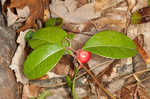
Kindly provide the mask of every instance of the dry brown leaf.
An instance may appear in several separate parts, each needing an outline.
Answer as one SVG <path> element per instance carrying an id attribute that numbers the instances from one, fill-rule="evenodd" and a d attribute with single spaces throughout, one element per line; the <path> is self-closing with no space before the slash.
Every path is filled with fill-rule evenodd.
<path id="1" fill-rule="evenodd" d="M 23 92 L 22 99 L 28 99 L 32 97 L 37 97 L 39 92 L 40 92 L 40 88 L 38 86 L 32 85 L 24 85 L 23 90 Z"/>
<path id="2" fill-rule="evenodd" d="M 17 39 L 18 47 L 12 59 L 10 66 L 9 66 L 11 69 L 12 70 L 16 73 L 15 74 L 17 82 L 20 82 L 24 84 L 28 82 L 28 80 L 25 76 L 24 74 L 23 76 L 23 66 L 26 55 L 25 54 L 25 49 L 26 43 L 24 38 L 26 34 L 29 30 L 24 31 L 26 32 L 21 32 Z"/>
<path id="3" fill-rule="evenodd" d="M 97 20 L 94 20 L 93 22 L 98 30 L 102 29 L 103 28 L 107 28 L 118 31 L 121 31 L 122 28 L 126 26 L 125 25 L 123 21 L 124 20 L 118 20 L 107 17 L 104 17 Z"/>
<path id="4" fill-rule="evenodd" d="M 138 0 L 127 0 L 128 4 L 130 10 L 132 10 L 136 4 L 136 1 Z"/>
<path id="5" fill-rule="evenodd" d="M 64 1 L 58 0 L 54 1 L 56 0 L 52 0 L 52 3 L 50 5 L 50 9 L 53 17 L 61 17 L 64 21 L 66 23 L 84 23 L 90 20 L 101 16 L 101 13 L 99 12 L 95 12 L 94 5 L 94 3 L 89 3 L 84 5 L 79 8 L 75 8 L 75 7 L 77 4 L 76 2 L 72 2 L 72 4 L 71 5 L 73 6 L 68 5 L 69 4 L 71 3 L 67 3 Z"/>
<path id="6" fill-rule="evenodd" d="M 104 7 L 107 3 L 107 0 L 96 0 L 95 5 L 94 6 L 96 11 L 100 11 L 103 7 L 104 9 Z"/>
<path id="7" fill-rule="evenodd" d="M 9 8 L 8 7 L 7 16 L 7 20 L 8 26 L 10 26 L 15 23 L 15 22 L 17 19 L 17 15 L 13 14 Z"/>
<path id="8" fill-rule="evenodd" d="M 139 86 L 138 90 L 138 94 L 140 99 L 150 99 L 150 95 L 145 89 L 140 86 Z"/>
<path id="9" fill-rule="evenodd" d="M 78 33 L 82 33 L 86 32 L 88 34 L 89 32 L 89 35 L 96 32 L 95 27 L 91 22 L 88 22 L 80 24 L 67 23 L 63 25 L 63 28 L 69 31 L 70 32 Z"/>
<path id="10" fill-rule="evenodd" d="M 130 99 L 135 98 L 133 99 L 138 99 L 137 97 L 139 97 L 139 99 L 145 99 L 150 99 L 150 94 L 146 91 L 147 90 L 140 85 L 141 84 L 137 84 L 133 86 L 132 87 L 132 83 L 131 85 L 126 85 L 123 87 L 121 87 L 123 88 L 115 93 L 117 93 L 117 97 L 119 97 L 119 99 Z"/>
<path id="11" fill-rule="evenodd" d="M 96 79 L 97 77 L 100 82 L 101 82 L 103 76 L 105 75 L 110 76 L 112 72 L 113 68 L 119 61 L 120 60 L 114 60 L 110 65 L 97 75 L 96 74 Z"/>
<path id="12" fill-rule="evenodd" d="M 105 12 L 102 17 L 101 17 L 97 19 L 92 20 L 92 22 L 95 26 L 97 29 L 98 30 L 105 29 L 109 29 L 118 31 L 122 31 L 122 29 L 126 28 L 126 24 L 128 15 L 127 11 L 126 7 L 127 8 L 125 5 L 122 5 L 118 6 L 115 10 L 115 8 L 113 9 L 105 10 Z M 122 9 L 123 8 L 125 9 Z"/>
<path id="13" fill-rule="evenodd" d="M 19 8 L 21 9 L 25 7 L 26 6 L 28 6 L 30 10 L 30 15 L 26 21 L 25 25 L 18 30 L 18 32 L 23 31 L 29 28 L 33 28 L 31 27 L 36 28 L 37 28 L 36 24 L 36 20 L 38 19 L 43 20 L 44 15 L 44 11 L 48 5 L 49 3 L 49 1 L 47 0 L 20 0 L 22 1 L 18 0 L 11 0 L 10 3 L 9 9 L 10 8 Z"/>
<path id="14" fill-rule="evenodd" d="M 77 0 L 78 2 L 78 7 L 80 7 L 88 3 L 88 0 Z"/>
<path id="15" fill-rule="evenodd" d="M 132 99 L 133 97 L 133 95 L 135 88 L 136 87 L 132 88 L 122 87 L 122 89 L 117 92 L 117 97 L 120 99 L 130 99 L 131 98 Z"/>
<path id="16" fill-rule="evenodd" d="M 146 63 L 146 64 L 150 64 L 150 56 L 148 54 L 144 49 L 139 43 L 137 37 L 133 40 L 135 42 L 137 49 L 139 53 L 143 59 Z"/>
<path id="17" fill-rule="evenodd" d="M 77 1 L 75 0 L 65 0 L 64 3 L 64 4 L 67 9 L 69 13 L 74 12 L 77 8 Z M 56 1 L 55 0 L 55 2 L 56 2 Z M 58 6 L 59 6 L 59 5 L 58 4 Z M 63 11 L 63 10 L 62 9 L 62 11 Z"/>
<path id="18" fill-rule="evenodd" d="M 144 44 L 140 44 L 140 45 L 144 45 L 143 48 L 147 53 L 149 56 L 150 54 L 150 42 L 149 44 L 150 40 L 150 22 L 147 23 L 134 25 L 130 25 L 128 29 L 128 36 L 132 39 L 136 38 L 138 36 L 139 38 L 139 35 L 143 35 L 144 40 Z"/>
<path id="19" fill-rule="evenodd" d="M 136 11 L 144 7 L 148 6 L 148 1 L 147 0 L 136 0 L 136 5 L 133 7 L 132 12 Z M 132 1 L 132 2 L 135 2 L 135 1 Z M 129 1 L 129 0 L 128 0 Z M 131 2 L 131 1 L 130 1 Z"/>
<path id="20" fill-rule="evenodd" d="M 67 56 L 63 56 L 59 62 L 59 64 L 58 62 L 54 68 L 53 68 L 51 72 L 53 72 L 57 74 L 58 75 L 66 75 L 70 73 L 68 72 L 73 72 L 73 64 L 71 58 Z"/>
<path id="21" fill-rule="evenodd" d="M 48 8 L 44 11 L 44 19 L 43 17 L 44 21 L 45 23 L 50 17 L 50 12 Z"/>

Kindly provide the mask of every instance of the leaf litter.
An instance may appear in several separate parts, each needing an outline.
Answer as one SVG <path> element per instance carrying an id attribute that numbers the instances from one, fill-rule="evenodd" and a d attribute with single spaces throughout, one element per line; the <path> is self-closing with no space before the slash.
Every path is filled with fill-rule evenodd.
<path id="1" fill-rule="evenodd" d="M 95 78 L 100 81 L 101 84 L 114 95 L 115 95 L 121 99 L 134 98 L 140 97 L 142 99 L 149 99 L 149 95 L 148 92 L 150 92 L 150 88 L 148 89 L 147 85 L 150 83 L 148 79 L 149 75 L 149 58 L 150 52 L 149 47 L 150 49 L 149 42 L 149 31 L 150 33 L 149 26 L 150 26 L 148 21 L 142 21 L 142 24 L 129 24 L 128 21 L 130 21 L 132 13 L 141 9 L 148 6 L 147 0 L 110 0 L 112 1 L 104 0 L 63 0 L 65 1 L 59 0 L 51 0 L 51 3 L 46 0 L 38 0 L 40 1 L 32 0 L 28 0 L 28 2 L 24 0 L 20 1 L 16 0 L 11 0 L 10 4 L 11 5 L 7 7 L 8 11 L 7 13 L 9 26 L 16 24 L 18 22 L 20 23 L 25 22 L 25 24 L 16 31 L 22 34 L 25 32 L 20 32 L 32 28 L 37 29 L 37 25 L 36 20 L 40 19 L 43 24 L 44 20 L 44 15 L 46 8 L 50 9 L 51 17 L 59 17 L 64 20 L 64 24 L 62 27 L 66 29 L 67 31 L 75 33 L 75 37 L 72 41 L 74 49 L 82 48 L 82 44 L 88 40 L 90 36 L 94 34 L 98 31 L 107 30 L 105 29 L 115 30 L 121 32 L 127 30 L 127 35 L 135 41 L 137 45 L 137 49 L 140 54 L 133 58 L 123 59 L 120 60 L 115 64 L 112 63 L 117 60 L 114 60 L 95 56 L 88 62 L 89 68 L 95 74 Z M 85 96 L 79 97 L 80 98 L 89 97 L 93 97 L 97 95 L 97 94 L 92 95 L 89 90 L 93 90 L 89 88 L 88 89 L 88 85 L 93 83 L 87 80 L 90 79 L 87 75 L 85 77 L 86 71 L 81 71 L 77 77 L 77 85 L 86 93 Z M 17 82 L 18 81 L 24 84 L 26 81 L 27 85 L 24 85 L 24 90 L 23 94 L 26 98 L 37 97 L 39 92 L 39 87 L 41 91 L 41 89 L 37 83 L 38 90 L 31 91 L 31 93 L 35 91 L 36 95 L 32 95 L 27 92 L 31 88 L 26 80 L 24 80 L 22 75 L 20 76 L 21 71 L 17 69 L 19 65 L 13 68 L 16 73 Z M 65 99 L 69 98 L 69 95 L 62 87 L 56 88 L 56 85 L 52 90 L 48 90 L 53 94 L 46 99 L 54 99 L 57 94 L 60 99 Z M 67 75 L 70 69 L 68 66 L 65 72 L 62 72 L 62 69 L 56 66 L 52 72 L 59 75 Z M 137 42 L 134 38 L 142 34 L 143 36 L 143 45 L 140 44 L 141 40 Z M 16 54 L 24 53 L 24 49 L 25 45 L 21 46 L 21 42 L 18 48 L 23 50 L 20 52 L 16 51 Z M 62 68 L 66 68 L 66 61 L 64 61 L 59 63 Z M 13 14 L 11 11 L 12 7 L 17 9 L 17 15 Z M 48 86 L 44 86 L 44 90 L 47 88 L 51 81 L 49 81 L 42 83 Z M 99 97 L 108 96 L 102 92 L 104 91 L 98 91 L 101 93 Z M 65 82 L 64 81 L 57 83 L 64 87 Z M 17 63 L 19 59 L 15 58 L 15 60 Z M 142 15 L 145 15 L 145 12 L 142 12 Z M 133 63 L 138 59 L 139 59 L 135 64 Z M 82 83 L 85 79 L 87 82 Z M 23 12 L 19 11 L 23 8 Z M 141 79 L 142 75 L 145 77 Z M 51 79 L 50 77 L 45 79 Z M 60 93 L 57 93 L 58 89 Z M 95 99 L 94 97 L 89 99 Z M 74 63 L 69 63 L 69 65 Z M 37 80 L 35 83 L 39 81 Z M 24 59 L 21 60 L 24 61 Z M 108 63 L 104 62 L 110 62 Z M 114 65 L 112 66 L 110 64 Z"/>

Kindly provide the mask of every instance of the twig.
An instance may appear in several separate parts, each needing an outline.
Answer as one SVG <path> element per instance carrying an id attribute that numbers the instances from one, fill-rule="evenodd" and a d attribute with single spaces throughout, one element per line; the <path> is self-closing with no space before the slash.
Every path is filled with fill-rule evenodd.
<path id="1" fill-rule="evenodd" d="M 112 59 L 111 61 L 107 61 L 100 64 L 98 64 L 89 69 L 89 71 L 91 71 L 102 65 L 104 65 L 104 64 L 112 62 Z M 86 73 L 87 75 L 87 72 L 83 72 L 83 73 L 76 77 L 76 79 L 77 79 L 85 75 Z"/>
<path id="2" fill-rule="evenodd" d="M 84 66 L 81 62 L 80 65 L 82 65 L 85 70 L 91 77 L 98 86 L 100 88 L 111 98 L 114 99 L 116 99 L 116 97 L 112 95 L 112 93 L 107 90 L 107 89 L 103 87 L 104 86 L 100 84 L 96 78 L 91 72 L 92 71 L 90 71 L 85 67 L 87 66 Z"/>
<path id="3" fill-rule="evenodd" d="M 149 69 L 147 69 L 136 72 L 135 73 L 124 76 L 124 78 L 128 78 L 134 75 L 134 74 L 138 74 L 150 71 L 150 67 Z M 121 75 L 121 77 L 122 77 L 122 76 Z"/>
<path id="4" fill-rule="evenodd" d="M 138 84 L 140 85 L 141 83 L 149 79 L 150 79 L 150 76 L 148 76 L 148 77 L 142 80 L 139 81 L 141 82 L 138 82 L 130 86 L 134 86 Z M 142 85 L 141 85 L 142 87 L 144 86 Z"/>
<path id="5" fill-rule="evenodd" d="M 147 77 L 142 80 L 141 79 L 141 83 L 149 79 L 150 79 L 150 76 Z"/>
<path id="6" fill-rule="evenodd" d="M 140 79 L 135 75 L 137 74 L 133 74 L 133 76 L 138 83 L 140 82 Z"/>
<path id="7" fill-rule="evenodd" d="M 136 85 L 136 88 L 134 92 L 133 98 L 136 99 L 137 99 L 138 87 L 140 86 Z"/>

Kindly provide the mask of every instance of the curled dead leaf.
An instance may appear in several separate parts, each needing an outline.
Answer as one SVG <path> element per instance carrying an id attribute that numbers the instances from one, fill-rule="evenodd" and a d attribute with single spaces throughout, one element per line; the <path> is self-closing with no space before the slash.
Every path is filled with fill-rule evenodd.
<path id="1" fill-rule="evenodd" d="M 36 21 L 37 19 L 41 19 L 39 20 L 43 21 L 44 15 L 44 11 L 47 7 L 49 4 L 49 0 L 20 0 L 22 1 L 18 0 L 11 0 L 10 3 L 9 9 L 10 8 L 19 8 L 21 9 L 25 7 L 26 6 L 28 6 L 30 10 L 30 14 L 28 18 L 25 23 L 25 25 L 18 30 L 16 31 L 18 32 L 23 31 L 29 28 L 37 28 Z"/>

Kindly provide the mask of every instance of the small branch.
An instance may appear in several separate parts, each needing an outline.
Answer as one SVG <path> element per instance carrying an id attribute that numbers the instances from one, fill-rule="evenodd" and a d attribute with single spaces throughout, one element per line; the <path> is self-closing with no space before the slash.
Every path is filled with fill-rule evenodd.
<path id="1" fill-rule="evenodd" d="M 111 61 L 107 61 L 96 65 L 90 68 L 89 71 L 91 71 L 97 68 L 102 65 L 109 63 L 113 62 L 112 61 L 111 59 Z M 83 72 L 83 73 L 77 76 L 76 79 L 77 79 L 85 75 L 86 73 L 87 75 L 87 72 Z"/>
<path id="2" fill-rule="evenodd" d="M 107 89 L 103 87 L 104 86 L 100 84 L 96 78 L 91 72 L 92 71 L 90 71 L 85 67 L 87 66 L 85 66 L 81 63 L 80 63 L 88 74 L 89 74 L 94 81 L 98 86 L 100 88 L 112 99 L 116 99 L 116 97 L 112 95 L 112 93 L 107 90 Z"/>
<path id="3" fill-rule="evenodd" d="M 135 73 L 137 75 L 138 74 L 144 73 L 150 71 L 150 67 L 149 69 L 145 69 L 134 73 L 132 74 L 127 75 L 123 76 L 120 77 L 128 78 L 134 75 Z"/>
<path id="4" fill-rule="evenodd" d="M 76 53 L 76 50 L 71 47 L 67 47 L 66 49 L 70 50 L 75 53 Z M 73 55 L 73 57 L 74 57 L 74 56 Z"/>

